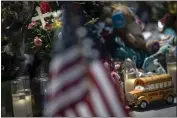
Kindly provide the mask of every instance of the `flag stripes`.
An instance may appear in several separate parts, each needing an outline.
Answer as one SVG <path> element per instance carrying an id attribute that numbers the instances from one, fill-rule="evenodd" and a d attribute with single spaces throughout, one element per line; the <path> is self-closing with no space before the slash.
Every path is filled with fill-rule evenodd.
<path id="1" fill-rule="evenodd" d="M 76 56 L 73 54 L 68 60 L 67 58 L 67 62 L 63 63 L 60 62 L 60 66 L 57 72 L 53 78 L 48 88 L 49 94 L 49 96 L 53 96 L 49 99 L 47 106 L 48 107 L 45 112 L 47 116 L 64 116 L 91 117 L 95 116 L 108 117 L 123 117 L 128 116 L 127 112 L 125 110 L 123 105 L 122 104 L 115 85 L 112 80 L 108 75 L 101 62 L 97 61 L 94 61 L 89 64 L 89 66 L 85 66 L 82 62 L 82 60 L 77 61 L 76 62 L 74 58 L 78 58 L 79 56 L 80 55 Z M 53 63 L 58 63 L 59 58 L 58 60 L 54 59 Z M 68 55 L 70 51 L 69 50 L 67 55 L 65 52 L 65 57 L 69 57 Z M 71 63 L 73 64 L 70 66 L 67 63 Z M 64 58 L 63 54 L 60 58 Z M 70 67 L 66 67 L 65 68 L 66 65 Z M 62 71 L 59 69 L 63 69 Z"/>
<path id="2" fill-rule="evenodd" d="M 64 108 L 66 108 L 73 104 L 77 104 L 81 99 L 83 99 L 88 91 L 87 89 L 87 85 L 83 78 L 84 78 L 86 71 L 85 67 L 82 63 L 81 55 L 79 55 L 79 48 L 74 48 L 76 47 L 69 49 L 69 51 L 67 51 L 62 55 L 54 57 L 54 58 L 51 64 L 50 72 L 52 72 L 51 81 L 48 86 L 48 90 L 49 94 L 48 93 L 49 99 L 48 98 L 49 103 L 45 105 L 48 107 L 46 111 L 45 112 L 47 116 L 52 116 L 63 109 Z"/>
<path id="3" fill-rule="evenodd" d="M 101 97 L 104 102 L 105 107 L 107 112 L 109 113 L 109 117 L 124 117 L 128 115 L 124 108 L 124 107 L 120 100 L 120 96 L 116 95 L 117 93 L 117 89 L 115 89 L 115 85 L 111 79 L 108 75 L 102 64 L 98 61 L 95 61 L 90 64 L 90 68 L 93 78 L 92 76 L 92 80 L 97 87 L 98 90 L 101 95 Z"/>
<path id="4" fill-rule="evenodd" d="M 76 43 L 80 42 L 78 38 L 75 32 L 79 26 L 81 21 L 79 20 L 80 14 L 75 12 L 80 11 L 77 6 L 73 9 L 71 4 L 67 3 L 64 10 L 64 23 L 62 35 L 62 41 L 61 41 L 63 45 L 62 50 L 56 50 L 59 54 L 55 55 L 52 60 L 50 65 L 49 72 L 50 83 L 48 85 L 48 97 L 47 102 L 45 106 L 45 116 L 70 117 L 124 117 L 128 116 L 128 115 L 123 106 L 120 100 L 120 96 L 118 95 L 119 91 L 116 87 L 113 81 L 105 70 L 101 62 L 97 60 L 93 60 L 93 57 L 88 57 L 89 63 L 84 56 L 83 52 L 87 55 L 89 54 L 90 48 L 88 42 L 82 47 L 82 49 L 74 45 L 82 46 Z M 73 16 L 77 17 L 79 19 L 75 22 Z M 93 56 L 95 54 L 92 52 L 89 56 Z"/>

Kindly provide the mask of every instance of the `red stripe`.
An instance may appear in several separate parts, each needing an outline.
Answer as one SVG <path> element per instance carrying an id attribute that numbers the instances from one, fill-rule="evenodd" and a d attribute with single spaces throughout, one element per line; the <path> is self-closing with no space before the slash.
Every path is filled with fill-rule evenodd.
<path id="1" fill-rule="evenodd" d="M 80 56 L 78 57 L 72 61 L 67 63 L 68 64 L 64 65 L 57 73 L 57 77 L 58 75 L 59 74 L 72 67 L 77 64 L 81 62 L 83 58 Z"/>
<path id="2" fill-rule="evenodd" d="M 110 107 L 107 101 L 105 96 L 107 96 L 103 94 L 105 93 L 100 89 L 100 87 L 97 83 L 97 81 L 91 71 L 90 69 L 90 78 L 91 76 L 90 80 L 92 81 L 92 85 L 93 83 L 97 88 L 102 98 L 106 108 L 108 112 L 110 117 L 113 117 L 114 116 L 113 112 L 112 112 Z"/>
<path id="3" fill-rule="evenodd" d="M 74 105 L 72 109 L 76 115 L 76 117 L 79 117 L 80 115 L 77 110 L 76 107 L 78 105 L 75 105 L 75 107 Z"/>
<path id="4" fill-rule="evenodd" d="M 63 111 L 59 113 L 58 112 L 57 116 L 56 115 L 52 115 L 52 117 L 60 117 L 65 117 L 65 112 Z"/>
<path id="5" fill-rule="evenodd" d="M 80 56 L 78 57 L 72 61 L 67 63 L 66 65 L 62 65 L 64 66 L 59 69 L 58 67 L 58 69 L 55 73 L 53 72 L 49 72 L 49 74 L 51 77 L 52 80 L 53 78 L 53 76 L 57 76 L 64 71 L 68 69 L 81 62 L 83 58 Z"/>
<path id="6" fill-rule="evenodd" d="M 52 95 L 49 93 L 49 96 L 52 96 L 48 99 L 51 100 L 56 97 L 60 95 L 62 95 L 63 92 L 65 92 L 75 86 L 75 87 L 82 82 L 83 82 L 84 79 L 83 79 L 85 75 L 86 74 L 82 74 L 79 78 L 78 76 L 78 79 L 77 79 L 71 83 L 64 85 L 62 88 Z"/>
<path id="7" fill-rule="evenodd" d="M 128 111 L 126 110 L 124 105 L 122 104 L 123 102 L 120 97 L 121 96 L 119 87 L 117 85 L 116 87 L 113 80 L 109 78 L 110 76 L 106 74 L 108 76 L 105 78 L 109 79 L 107 80 L 111 82 L 109 83 L 111 83 L 114 90 L 114 94 L 115 93 L 117 98 L 119 102 L 118 103 L 122 109 L 123 113 L 124 111 L 125 117 L 126 117 L 130 116 L 128 115 Z M 102 73 L 106 73 L 106 72 L 103 65 L 101 64 L 99 65 L 103 67 L 102 68 L 105 72 Z"/>
<path id="8" fill-rule="evenodd" d="M 68 108 L 73 108 L 80 102 L 84 101 L 85 97 L 89 94 L 88 93 L 87 91 L 86 94 L 85 92 L 81 98 L 76 100 L 73 102 L 62 108 L 60 109 L 62 110 L 60 110 L 53 115 L 56 117 L 60 115 L 60 114 L 65 112 Z M 67 99 L 67 98 L 66 97 L 66 99 Z"/>
<path id="9" fill-rule="evenodd" d="M 96 117 L 97 116 L 95 111 L 94 110 L 93 105 L 89 99 L 89 95 L 88 95 L 85 100 L 85 102 L 87 105 L 92 115 L 92 117 Z"/>

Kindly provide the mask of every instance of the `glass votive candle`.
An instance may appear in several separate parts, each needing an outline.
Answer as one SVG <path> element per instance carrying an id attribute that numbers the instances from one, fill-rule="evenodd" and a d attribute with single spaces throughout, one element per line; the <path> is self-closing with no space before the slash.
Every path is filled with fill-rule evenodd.
<path id="1" fill-rule="evenodd" d="M 172 77 L 172 81 L 174 86 L 174 91 L 176 94 L 176 81 L 177 83 L 176 78 L 177 80 L 176 75 L 177 72 L 176 67 L 176 61 L 175 56 L 171 54 L 167 54 L 166 57 L 167 69 L 167 73 Z"/>

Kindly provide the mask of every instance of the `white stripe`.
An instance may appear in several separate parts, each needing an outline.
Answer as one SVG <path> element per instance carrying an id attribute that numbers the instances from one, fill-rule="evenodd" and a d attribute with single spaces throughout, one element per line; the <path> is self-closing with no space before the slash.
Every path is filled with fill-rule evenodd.
<path id="1" fill-rule="evenodd" d="M 76 64 L 78 65 L 73 66 L 64 72 L 60 74 L 59 75 L 59 76 L 52 79 L 52 80 L 48 85 L 47 91 L 48 90 L 50 94 L 54 94 L 56 92 L 60 89 L 67 84 L 69 84 L 78 79 L 80 78 L 77 78 L 84 74 L 85 68 L 83 65 L 79 64 L 80 65 Z"/>
<path id="2" fill-rule="evenodd" d="M 94 85 L 93 87 L 90 87 L 91 92 L 90 93 L 90 97 L 93 107 L 94 111 L 96 112 L 96 116 L 99 117 L 109 117 L 109 116 L 106 110 L 105 105 L 101 97 L 99 91 L 98 93 L 97 87 L 96 89 Z"/>
<path id="3" fill-rule="evenodd" d="M 119 103 L 120 102 L 116 97 L 115 91 L 112 86 L 110 82 L 111 81 L 108 81 L 106 74 L 106 73 L 103 69 L 101 63 L 98 61 L 94 61 L 96 62 L 92 62 L 91 67 L 92 73 L 93 71 L 95 78 L 96 76 L 96 80 L 99 85 L 104 93 L 107 100 L 109 104 L 110 105 L 113 112 L 116 117 L 124 117 L 125 115 L 123 114 L 124 112 Z"/>
<path id="4" fill-rule="evenodd" d="M 46 108 L 45 111 L 46 115 L 52 116 L 53 115 L 58 111 L 60 111 L 63 106 L 64 108 L 64 106 L 74 102 L 82 97 L 83 95 L 87 90 L 87 86 L 85 82 L 85 81 L 80 83 L 76 86 L 72 87 L 68 90 L 64 92 L 51 101 L 48 101 L 50 102 L 46 104 Z"/>
<path id="5" fill-rule="evenodd" d="M 82 102 L 80 103 L 76 106 L 77 113 L 78 112 L 79 113 L 79 117 L 92 117 L 92 115 L 86 103 Z"/>
<path id="6" fill-rule="evenodd" d="M 63 67 L 68 63 L 73 61 L 78 57 L 80 56 L 79 49 L 75 47 L 71 49 L 70 49 L 59 55 L 55 56 L 52 60 L 50 64 L 50 69 L 49 67 L 50 72 L 56 73 L 55 72 L 60 69 L 62 68 L 60 67 Z"/>
<path id="7" fill-rule="evenodd" d="M 65 117 L 76 117 L 76 115 L 72 109 L 67 109 L 65 112 Z"/>

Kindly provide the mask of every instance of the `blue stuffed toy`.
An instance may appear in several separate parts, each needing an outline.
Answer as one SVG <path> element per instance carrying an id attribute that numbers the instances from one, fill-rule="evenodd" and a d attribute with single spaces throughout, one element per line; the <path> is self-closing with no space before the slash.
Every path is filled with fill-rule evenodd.
<path id="1" fill-rule="evenodd" d="M 116 13 L 112 15 L 112 22 L 114 27 L 117 28 L 121 28 L 125 27 L 126 23 L 126 22 L 121 12 L 116 12 Z"/>
<path id="2" fill-rule="evenodd" d="M 137 64 L 135 65 L 139 68 L 141 68 L 145 59 L 148 55 L 149 54 L 147 54 L 140 50 L 141 51 L 136 51 L 126 46 L 123 42 L 119 37 L 116 37 L 115 41 L 118 45 L 116 50 L 114 54 L 115 59 L 116 58 L 120 58 L 119 59 L 124 61 L 126 58 L 129 58 Z"/>
<path id="3" fill-rule="evenodd" d="M 164 68 L 161 63 L 160 63 L 158 59 L 158 55 L 160 55 L 160 54 L 164 56 L 164 58 L 166 54 L 170 53 L 170 51 L 172 47 L 171 45 L 167 44 L 165 45 L 164 45 L 160 48 L 158 52 L 146 58 L 143 65 L 143 69 L 146 73 L 148 72 L 152 72 L 160 74 L 165 73 L 166 73 L 165 69 Z"/>

